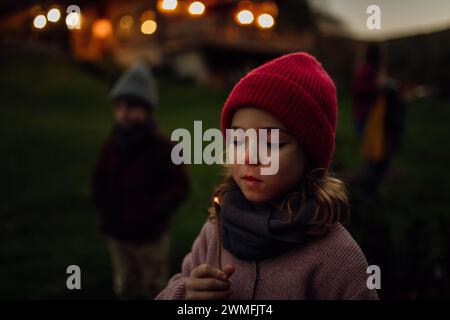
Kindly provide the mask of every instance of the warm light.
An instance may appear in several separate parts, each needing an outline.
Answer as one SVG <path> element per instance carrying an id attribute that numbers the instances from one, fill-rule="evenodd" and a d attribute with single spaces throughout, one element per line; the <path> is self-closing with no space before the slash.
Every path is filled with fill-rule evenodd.
<path id="1" fill-rule="evenodd" d="M 214 198 L 214 202 L 218 204 L 219 203 L 219 199 L 216 195 Z"/>
<path id="2" fill-rule="evenodd" d="M 54 9 L 50 9 L 47 14 L 47 20 L 51 22 L 56 22 L 60 20 L 61 16 L 60 10 L 56 8 L 52 8 Z"/>
<path id="3" fill-rule="evenodd" d="M 80 20 L 80 15 L 76 12 L 72 12 L 68 14 L 66 18 L 66 23 L 69 28 L 75 28 L 78 24 L 79 26 Z"/>
<path id="4" fill-rule="evenodd" d="M 172 11 L 176 9 L 178 3 L 177 0 L 160 0 L 158 3 L 158 8 L 162 11 Z"/>
<path id="5" fill-rule="evenodd" d="M 143 22 L 141 26 L 141 32 L 144 34 L 150 35 L 154 33 L 155 32 L 157 28 L 157 24 L 155 21 L 151 20 L 147 20 Z"/>
<path id="6" fill-rule="evenodd" d="M 267 14 L 262 14 L 258 16 L 257 21 L 259 27 L 265 29 L 271 28 L 273 27 L 275 23 L 274 19 L 271 15 L 266 13 Z"/>
<path id="7" fill-rule="evenodd" d="M 155 21 L 156 20 L 155 18 L 156 16 L 154 11 L 152 10 L 145 10 L 140 16 L 140 21 L 143 22 L 149 20 Z"/>
<path id="8" fill-rule="evenodd" d="M 112 26 L 111 22 L 107 19 L 98 19 L 100 20 L 96 20 L 93 24 L 92 29 L 93 36 L 100 39 L 104 39 L 111 35 L 112 31 Z"/>
<path id="9" fill-rule="evenodd" d="M 128 15 L 126 15 L 121 18 L 119 23 L 121 28 L 126 29 L 130 29 L 134 23 L 134 20 L 132 16 Z"/>
<path id="10" fill-rule="evenodd" d="M 278 16 L 278 7 L 276 3 L 272 1 L 266 1 L 268 2 L 263 2 L 258 5 L 258 10 L 260 14 L 265 13 L 269 14 L 274 18 Z"/>
<path id="11" fill-rule="evenodd" d="M 36 16 L 33 22 L 34 27 L 38 29 L 40 29 L 44 28 L 47 23 L 47 20 L 45 16 L 41 14 L 41 15 Z"/>
<path id="12" fill-rule="evenodd" d="M 247 25 L 252 23 L 254 19 L 253 13 L 251 11 L 247 10 L 242 10 L 237 13 L 236 18 L 238 23 L 243 25 Z"/>
<path id="13" fill-rule="evenodd" d="M 205 6 L 202 2 L 198 1 L 197 1 L 190 3 L 188 10 L 191 15 L 202 15 L 205 11 Z"/>

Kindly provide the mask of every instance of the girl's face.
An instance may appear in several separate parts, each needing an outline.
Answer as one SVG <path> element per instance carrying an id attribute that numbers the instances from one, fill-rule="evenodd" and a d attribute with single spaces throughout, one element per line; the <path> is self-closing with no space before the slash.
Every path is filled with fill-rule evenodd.
<path id="1" fill-rule="evenodd" d="M 231 128 L 236 129 L 240 128 L 244 130 L 251 129 L 260 130 L 258 129 L 279 129 L 279 171 L 274 175 L 261 175 L 260 170 L 263 165 L 259 163 L 253 164 L 249 163 L 249 156 L 248 139 L 245 143 L 245 164 L 231 164 L 230 166 L 232 177 L 240 188 L 247 199 L 252 202 L 267 202 L 277 206 L 280 205 L 283 198 L 288 193 L 299 183 L 305 172 L 307 161 L 305 154 L 294 137 L 290 135 L 288 131 L 277 118 L 267 111 L 255 108 L 243 108 L 236 111 L 232 119 Z M 268 130 L 268 144 L 267 148 L 269 153 L 271 148 L 270 135 L 270 130 Z"/>

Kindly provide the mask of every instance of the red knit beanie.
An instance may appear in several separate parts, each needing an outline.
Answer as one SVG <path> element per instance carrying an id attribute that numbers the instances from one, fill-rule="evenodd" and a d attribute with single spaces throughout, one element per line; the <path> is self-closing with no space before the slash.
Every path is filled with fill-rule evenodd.
<path id="1" fill-rule="evenodd" d="M 306 53 L 293 53 L 282 56 L 264 64 L 249 73 L 239 81 L 230 94 L 222 110 L 221 121 L 222 131 L 225 137 L 225 130 L 230 127 L 232 118 L 235 111 L 240 108 L 249 107 L 261 108 L 271 113 L 281 121 L 290 133 L 297 138 L 301 147 L 311 161 L 314 168 L 322 168 L 327 169 L 331 160 L 334 149 L 335 134 L 337 114 L 337 95 L 334 83 L 318 61 L 312 56 Z"/>

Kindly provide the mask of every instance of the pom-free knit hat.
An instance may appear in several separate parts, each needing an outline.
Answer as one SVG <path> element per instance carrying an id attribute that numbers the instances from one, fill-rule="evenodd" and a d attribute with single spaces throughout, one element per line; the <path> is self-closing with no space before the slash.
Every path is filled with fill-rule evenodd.
<path id="1" fill-rule="evenodd" d="M 250 72 L 238 82 L 231 92 L 222 109 L 221 122 L 222 131 L 225 137 L 225 130 L 230 127 L 234 112 L 240 108 L 251 107 L 263 109 L 275 115 L 283 124 L 291 134 L 297 138 L 301 147 L 312 163 L 314 167 L 327 169 L 330 163 L 334 149 L 337 114 L 337 99 L 336 88 L 330 77 L 319 62 L 312 56 L 306 53 L 292 53 L 280 57 L 266 63 Z"/>
<path id="2" fill-rule="evenodd" d="M 130 97 L 142 100 L 145 104 L 151 108 L 158 106 L 158 98 L 156 82 L 149 68 L 144 63 L 140 62 L 134 65 L 121 76 L 111 91 L 110 95 L 113 100 L 122 97 Z"/>

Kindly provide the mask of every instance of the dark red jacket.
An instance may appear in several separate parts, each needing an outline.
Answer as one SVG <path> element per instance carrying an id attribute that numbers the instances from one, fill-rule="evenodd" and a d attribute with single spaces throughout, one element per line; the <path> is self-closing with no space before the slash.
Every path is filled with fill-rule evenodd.
<path id="1" fill-rule="evenodd" d="M 159 134 L 155 134 L 141 145 L 143 146 L 132 152 L 124 153 L 113 139 L 109 138 L 103 147 L 93 175 L 93 202 L 100 212 L 102 229 L 105 234 L 119 240 L 138 243 L 156 240 L 164 230 L 168 229 L 171 216 L 187 195 L 189 188 L 189 180 L 184 165 L 174 165 L 171 159 L 171 152 L 172 144 L 167 138 Z"/>

